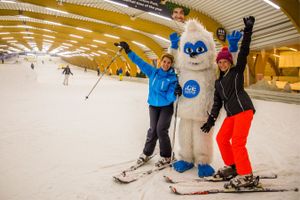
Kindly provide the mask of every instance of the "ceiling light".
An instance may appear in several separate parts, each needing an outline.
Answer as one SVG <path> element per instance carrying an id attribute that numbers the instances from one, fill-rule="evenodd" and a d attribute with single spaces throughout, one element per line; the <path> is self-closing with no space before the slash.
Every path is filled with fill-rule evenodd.
<path id="1" fill-rule="evenodd" d="M 145 48 L 146 46 L 145 45 L 135 41 L 133 41 L 131 42 L 137 45 L 141 46 Z"/>
<path id="2" fill-rule="evenodd" d="M 93 52 L 91 54 L 98 56 L 99 56 L 101 55 Z"/>
<path id="3" fill-rule="evenodd" d="M 160 17 L 158 18 L 164 19 L 170 21 L 171 21 L 171 19 L 167 17 L 163 16 L 150 12 L 147 13 L 153 16 Z"/>
<path id="4" fill-rule="evenodd" d="M 22 34 L 35 34 L 32 32 L 19 32 Z"/>
<path id="5" fill-rule="evenodd" d="M 72 40 L 68 40 L 69 42 L 74 43 L 78 43 L 78 41 Z"/>
<path id="6" fill-rule="evenodd" d="M 43 41 L 50 42 L 55 42 L 52 40 L 43 39 Z"/>
<path id="7" fill-rule="evenodd" d="M 280 7 L 274 3 L 269 0 L 264 0 L 265 2 L 277 9 L 280 9 Z"/>
<path id="8" fill-rule="evenodd" d="M 44 9 L 48 10 L 60 13 L 65 14 L 70 14 L 68 12 L 55 9 L 51 8 L 46 8 Z"/>
<path id="9" fill-rule="evenodd" d="M 79 30 L 87 32 L 93 32 L 90 30 L 78 27 L 75 28 L 78 30 Z"/>
<path id="10" fill-rule="evenodd" d="M 120 6 L 124 7 L 128 7 L 128 5 L 120 3 L 115 2 L 110 0 L 103 0 L 106 2 Z"/>
<path id="11" fill-rule="evenodd" d="M 13 38 L 15 37 L 4 37 L 0 39 L 4 40 L 15 39 Z"/>
<path id="12" fill-rule="evenodd" d="M 280 56 L 276 54 L 271 54 L 275 57 L 281 58 L 280 57 Z"/>
<path id="13" fill-rule="evenodd" d="M 107 53 L 103 51 L 99 50 L 96 52 L 99 52 L 101 54 L 107 55 Z"/>
<path id="14" fill-rule="evenodd" d="M 116 39 L 120 39 L 120 37 L 108 34 L 104 34 L 104 36 Z"/>
<path id="15" fill-rule="evenodd" d="M 95 42 L 105 44 L 107 43 L 104 41 L 96 40 L 92 40 Z"/>
<path id="16" fill-rule="evenodd" d="M 53 36 L 47 35 L 43 35 L 44 37 L 51 38 L 56 38 Z"/>
<path id="17" fill-rule="evenodd" d="M 41 29 L 47 32 L 54 32 L 51 30 L 45 29 Z"/>
<path id="18" fill-rule="evenodd" d="M 64 45 L 69 46 L 74 46 L 72 44 L 66 43 L 61 43 Z"/>
<path id="19" fill-rule="evenodd" d="M 29 17 L 20 15 L 19 14 L 18 18 L 25 19 L 29 19 Z"/>
<path id="20" fill-rule="evenodd" d="M 1 2 L 6 3 L 17 3 L 13 0 L 1 0 Z"/>
<path id="21" fill-rule="evenodd" d="M 18 41 L 16 40 L 9 40 L 11 41 L 7 41 L 7 43 L 16 43 Z"/>
<path id="22" fill-rule="evenodd" d="M 7 45 L 0 45 L 0 47 L 7 47 Z"/>
<path id="23" fill-rule="evenodd" d="M 50 21 L 44 20 L 45 23 L 49 23 L 50 24 L 62 26 L 62 24 L 60 23 Z"/>
<path id="24" fill-rule="evenodd" d="M 81 49 L 90 50 L 90 48 L 84 47 L 78 47 Z"/>
<path id="25" fill-rule="evenodd" d="M 83 39 L 83 37 L 81 36 L 76 35 L 72 34 L 69 34 L 70 36 L 76 38 Z"/>
<path id="26" fill-rule="evenodd" d="M 25 36 L 22 38 L 27 39 L 33 39 L 34 37 Z"/>
<path id="27" fill-rule="evenodd" d="M 0 35 L 10 34 L 10 32 L 0 32 Z"/>
<path id="28" fill-rule="evenodd" d="M 128 30 L 135 30 L 133 28 L 125 26 L 119 26 L 122 28 Z"/>
<path id="29" fill-rule="evenodd" d="M 155 35 L 153 36 L 164 41 L 169 42 L 171 42 L 169 40 L 158 35 Z"/>
<path id="30" fill-rule="evenodd" d="M 292 51 L 293 51 L 297 52 L 298 50 L 294 48 L 288 48 Z"/>

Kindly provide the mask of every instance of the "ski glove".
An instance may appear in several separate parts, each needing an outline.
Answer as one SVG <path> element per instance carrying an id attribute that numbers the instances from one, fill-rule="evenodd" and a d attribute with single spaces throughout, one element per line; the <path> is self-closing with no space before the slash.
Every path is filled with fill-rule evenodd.
<path id="1" fill-rule="evenodd" d="M 244 32 L 252 32 L 253 27 L 255 20 L 256 19 L 252 16 L 247 17 L 243 18 L 244 23 L 245 25 Z"/>
<path id="2" fill-rule="evenodd" d="M 131 53 L 131 50 L 128 44 L 129 43 L 124 42 L 126 41 L 122 41 L 118 44 L 125 50 L 125 52 L 127 55 L 130 51 Z"/>
<path id="3" fill-rule="evenodd" d="M 215 118 L 211 115 L 209 115 L 209 117 L 207 121 L 201 128 L 201 129 L 204 133 L 208 133 L 210 130 L 215 124 Z"/>
<path id="4" fill-rule="evenodd" d="M 182 94 L 182 90 L 181 86 L 177 83 L 174 93 L 174 95 L 180 97 Z"/>
<path id="5" fill-rule="evenodd" d="M 237 52 L 238 50 L 238 43 L 242 36 L 242 33 L 238 31 L 236 31 L 234 30 L 231 34 L 227 35 L 227 39 L 229 43 L 229 49 L 231 53 Z"/>
<path id="6" fill-rule="evenodd" d="M 170 33 L 169 38 L 171 42 L 171 48 L 174 49 L 178 49 L 179 46 L 178 45 L 180 39 L 180 35 L 177 34 L 177 32 L 175 32 L 171 34 Z"/>

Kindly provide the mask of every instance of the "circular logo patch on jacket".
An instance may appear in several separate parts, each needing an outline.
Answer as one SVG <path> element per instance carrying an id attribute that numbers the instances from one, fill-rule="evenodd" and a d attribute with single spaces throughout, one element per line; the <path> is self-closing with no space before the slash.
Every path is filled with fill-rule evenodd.
<path id="1" fill-rule="evenodd" d="M 200 87 L 198 83 L 194 80 L 190 80 L 188 81 L 184 84 L 183 91 L 183 96 L 187 98 L 192 98 L 196 97 L 199 93 L 200 91 Z"/>

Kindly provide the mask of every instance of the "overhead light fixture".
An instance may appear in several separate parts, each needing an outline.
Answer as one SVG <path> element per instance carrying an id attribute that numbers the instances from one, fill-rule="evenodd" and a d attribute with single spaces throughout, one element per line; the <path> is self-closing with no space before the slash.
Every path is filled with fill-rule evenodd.
<path id="1" fill-rule="evenodd" d="M 78 27 L 75 28 L 78 30 L 79 30 L 87 32 L 93 32 L 90 30 Z"/>
<path id="2" fill-rule="evenodd" d="M 10 32 L 0 32 L 0 35 L 3 35 L 10 34 Z"/>
<path id="3" fill-rule="evenodd" d="M 43 41 L 50 42 L 51 43 L 55 41 L 51 40 L 43 39 Z"/>
<path id="4" fill-rule="evenodd" d="M 158 35 L 154 35 L 154 37 L 155 37 L 162 40 L 166 42 L 169 42 L 170 44 L 170 40 L 167 39 Z"/>
<path id="5" fill-rule="evenodd" d="M 135 44 L 143 47 L 146 48 L 146 46 L 145 45 L 135 41 L 133 41 L 131 42 Z"/>
<path id="6" fill-rule="evenodd" d="M 61 43 L 64 45 L 69 46 L 74 46 L 72 44 L 66 43 Z"/>
<path id="7" fill-rule="evenodd" d="M 7 43 L 15 43 L 19 41 L 16 40 L 9 40 L 11 41 L 7 41 Z"/>
<path id="8" fill-rule="evenodd" d="M 170 21 L 171 21 L 171 18 L 170 18 L 163 16 L 150 12 L 147 13 L 153 16 L 160 17 L 158 18 L 164 19 Z"/>
<path id="9" fill-rule="evenodd" d="M 53 36 L 47 35 L 43 35 L 44 37 L 51 38 L 56 38 Z"/>
<path id="10" fill-rule="evenodd" d="M 29 19 L 29 17 L 21 15 L 19 15 L 18 18 L 25 19 Z"/>
<path id="11" fill-rule="evenodd" d="M 68 40 L 69 42 L 74 43 L 78 43 L 78 41 L 72 40 Z"/>
<path id="12" fill-rule="evenodd" d="M 277 9 L 280 9 L 280 7 L 271 1 L 269 0 L 264 0 L 265 2 Z"/>
<path id="13" fill-rule="evenodd" d="M 292 51 L 293 51 L 297 52 L 298 50 L 294 48 L 288 48 Z"/>
<path id="14" fill-rule="evenodd" d="M 32 26 L 22 25 L 17 25 L 17 27 L 22 28 L 34 28 Z"/>
<path id="15" fill-rule="evenodd" d="M 0 47 L 7 47 L 7 45 L 0 45 Z"/>
<path id="16" fill-rule="evenodd" d="M 70 14 L 68 12 L 55 9 L 51 8 L 46 8 L 44 9 L 48 10 L 60 13 L 65 14 Z"/>
<path id="17" fill-rule="evenodd" d="M 70 36 L 76 38 L 83 39 L 83 37 L 81 36 L 76 35 L 72 34 L 69 34 Z"/>
<path id="18" fill-rule="evenodd" d="M 32 32 L 19 32 L 22 34 L 35 34 Z"/>
<path id="19" fill-rule="evenodd" d="M 99 56 L 101 55 L 93 52 L 91 54 L 98 56 Z"/>
<path id="20" fill-rule="evenodd" d="M 14 37 L 4 37 L 0 39 L 4 40 L 7 40 L 14 39 Z"/>
<path id="21" fill-rule="evenodd" d="M 103 51 L 99 50 L 96 52 L 99 52 L 101 54 L 107 55 L 107 53 Z"/>
<path id="22" fill-rule="evenodd" d="M 33 39 L 34 37 L 25 36 L 22 38 L 27 39 Z"/>
<path id="23" fill-rule="evenodd" d="M 41 29 L 47 32 L 54 32 L 51 30 L 45 29 Z"/>
<path id="24" fill-rule="evenodd" d="M 1 0 L 1 2 L 6 3 L 16 3 L 16 1 L 14 0 Z"/>
<path id="25" fill-rule="evenodd" d="M 106 2 L 120 6 L 124 7 L 128 7 L 128 5 L 120 3 L 115 2 L 110 0 L 103 0 Z"/>
<path id="26" fill-rule="evenodd" d="M 90 50 L 90 48 L 84 47 L 78 47 L 81 49 Z"/>
<path id="27" fill-rule="evenodd" d="M 119 26 L 122 28 L 128 30 L 135 30 L 133 28 L 125 26 Z"/>
<path id="28" fill-rule="evenodd" d="M 50 21 L 44 20 L 45 23 L 49 23 L 50 24 L 62 26 L 62 24 L 60 23 Z"/>
<path id="29" fill-rule="evenodd" d="M 107 44 L 106 43 L 105 41 L 97 40 L 92 40 L 95 42 L 103 44 Z"/>
<path id="30" fill-rule="evenodd" d="M 104 36 L 116 39 L 120 39 L 120 37 L 108 34 L 104 34 Z"/>

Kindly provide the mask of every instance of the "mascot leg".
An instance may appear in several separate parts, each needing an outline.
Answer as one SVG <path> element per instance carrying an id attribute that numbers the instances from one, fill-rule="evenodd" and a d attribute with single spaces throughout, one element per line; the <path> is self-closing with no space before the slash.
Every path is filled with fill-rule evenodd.
<path id="1" fill-rule="evenodd" d="M 181 173 L 194 167 L 193 159 L 192 142 L 192 120 L 181 119 L 180 122 L 179 126 L 178 139 L 179 147 L 178 154 L 177 159 L 178 157 L 178 161 L 173 164 L 173 167 L 176 171 Z"/>
<path id="2" fill-rule="evenodd" d="M 213 129 L 211 129 L 209 133 L 206 133 L 202 132 L 200 128 L 203 123 L 203 122 L 194 121 L 193 126 L 193 143 L 194 151 L 195 163 L 198 163 L 198 175 L 199 177 L 212 176 L 215 172 L 213 168 L 211 167 L 210 163 L 212 162 L 213 148 Z"/>

